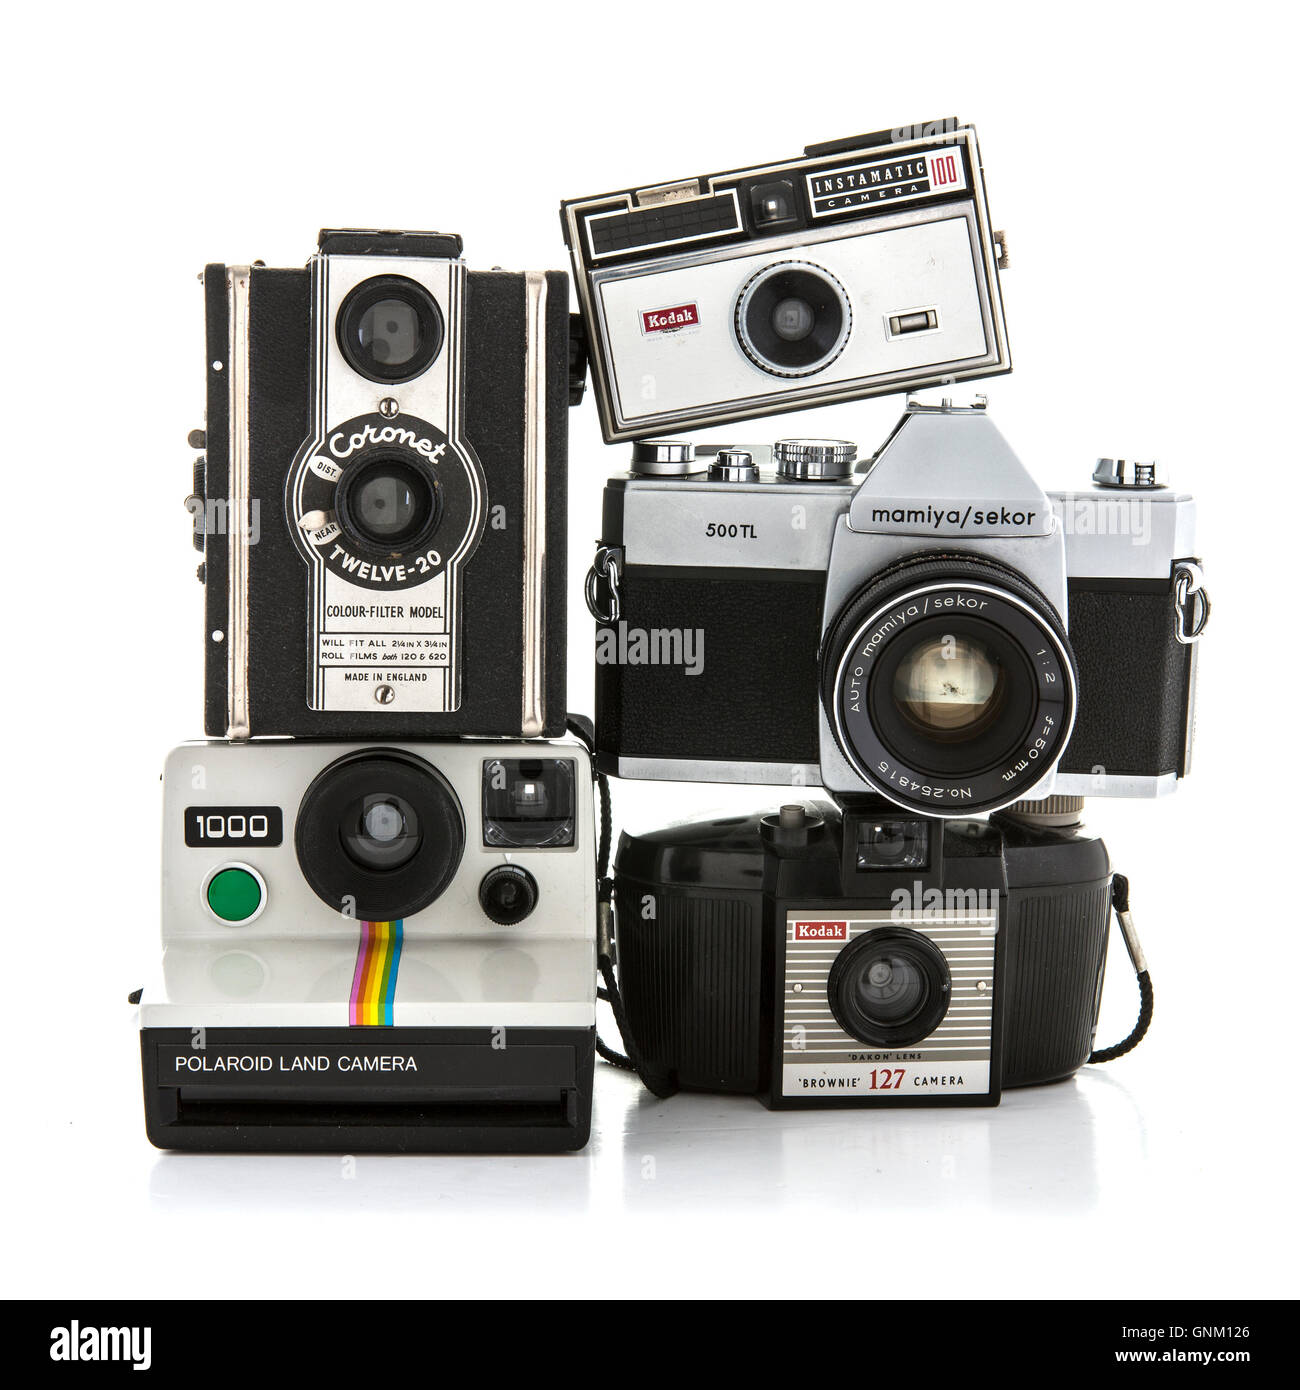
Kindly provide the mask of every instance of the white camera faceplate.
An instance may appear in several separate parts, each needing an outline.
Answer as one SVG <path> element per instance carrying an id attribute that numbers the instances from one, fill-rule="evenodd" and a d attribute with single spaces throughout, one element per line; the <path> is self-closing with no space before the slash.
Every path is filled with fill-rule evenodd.
<path id="1" fill-rule="evenodd" d="M 446 889 L 431 905 L 396 924 L 368 924 L 328 906 L 312 891 L 299 865 L 293 835 L 299 804 L 317 774 L 348 753 L 375 750 L 373 745 L 273 741 L 248 743 L 194 742 L 173 750 L 165 766 L 162 898 L 162 974 L 144 990 L 140 1022 L 148 1027 L 348 1026 L 364 952 L 384 960 L 370 927 L 401 927 L 397 948 L 387 950 L 394 977 L 387 1023 L 403 1026 L 593 1026 L 595 1001 L 595 879 L 592 786 L 587 751 L 575 742 L 481 742 L 385 745 L 420 757 L 440 773 L 458 800 L 464 823 L 464 852 Z M 485 764 L 514 759 L 561 759 L 573 762 L 574 828 L 571 844 L 547 848 L 502 848 L 483 844 L 482 788 Z M 537 907 L 515 926 L 494 924 L 479 903 L 479 886 L 490 871 L 506 864 L 524 868 L 537 885 Z M 210 909 L 206 887 L 226 867 L 247 870 L 261 883 L 262 900 L 243 924 L 223 921 Z M 211 829 L 240 832 L 242 844 L 221 833 L 219 845 L 187 843 L 186 820 L 203 811 L 226 818 Z M 275 809 L 281 813 L 279 843 L 275 840 Z"/>

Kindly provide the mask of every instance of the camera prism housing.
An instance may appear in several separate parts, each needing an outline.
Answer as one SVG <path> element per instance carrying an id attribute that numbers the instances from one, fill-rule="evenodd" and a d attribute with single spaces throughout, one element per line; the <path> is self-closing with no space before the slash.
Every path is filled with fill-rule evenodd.
<path id="1" fill-rule="evenodd" d="M 282 735 L 324 737 L 559 736 L 565 725 L 566 468 L 570 335 L 565 274 L 469 271 L 457 235 L 327 230 L 307 269 L 210 265 L 205 271 L 208 412 L 192 507 L 206 590 L 205 732 L 211 736 Z"/>
<path id="2" fill-rule="evenodd" d="M 788 440 L 698 454 L 681 442 L 636 445 L 631 474 L 611 479 L 605 490 L 602 543 L 589 582 L 589 601 L 598 619 L 596 681 L 597 746 L 603 769 L 623 777 L 822 786 L 839 796 L 877 793 L 924 815 L 969 815 L 1048 795 L 1154 796 L 1171 791 L 1190 766 L 1197 642 L 1209 610 L 1195 544 L 1193 499 L 1169 488 L 1110 477 L 1087 492 L 1043 493 L 980 405 L 958 408 L 912 404 L 880 450 L 862 465 L 848 440 Z"/>
<path id="3" fill-rule="evenodd" d="M 564 201 L 560 218 L 573 263 L 604 436 L 611 443 L 1011 370 L 998 277 L 1001 250 L 990 224 L 975 130 L 952 119 L 892 132 L 879 132 L 807 148 L 802 157 L 655 186 Z"/>
<path id="4" fill-rule="evenodd" d="M 912 819 L 880 800 L 839 808 L 823 802 L 793 803 L 766 815 L 695 821 L 620 839 L 615 871 L 615 907 L 621 987 L 630 1025 L 645 1061 L 690 1090 L 756 1094 L 771 1108 L 995 1105 L 1003 1088 L 1064 1079 L 1085 1062 L 1092 1051 L 1109 929 L 1109 863 L 1103 842 L 1078 830 L 1034 828 L 1007 814 L 988 821 Z"/>
<path id="5" fill-rule="evenodd" d="M 146 1125 L 150 1141 L 162 1148 L 207 1150 L 554 1151 L 582 1148 L 589 1134 L 595 1035 L 595 855 L 590 758 L 577 741 L 483 742 L 436 743 L 196 742 L 174 749 L 165 768 L 161 971 L 142 993 L 140 1018 Z"/>

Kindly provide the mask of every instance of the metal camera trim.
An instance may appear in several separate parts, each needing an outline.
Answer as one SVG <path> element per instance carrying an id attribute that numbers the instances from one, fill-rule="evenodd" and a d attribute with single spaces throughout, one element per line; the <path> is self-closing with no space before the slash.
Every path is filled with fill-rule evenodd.
<path id="1" fill-rule="evenodd" d="M 906 811 L 947 819 L 989 814 L 1020 800 L 1054 770 L 1069 742 L 1078 713 L 1078 693 L 1072 653 L 1032 606 L 1007 591 L 986 583 L 949 581 L 926 584 L 893 596 L 855 626 L 851 638 L 845 641 L 843 653 L 836 665 L 832 698 L 832 732 L 840 752 L 853 772 L 870 788 Z M 995 804 L 911 803 L 892 793 L 888 783 L 867 770 L 853 741 L 847 737 L 842 709 L 844 674 L 864 634 L 890 611 L 920 596 L 955 587 L 985 594 L 1018 609 L 1043 631 L 1054 648 L 1064 679 L 1069 712 L 1051 757 L 1028 785 L 1021 783 Z M 950 783 L 955 779 L 934 775 L 929 781 Z"/>

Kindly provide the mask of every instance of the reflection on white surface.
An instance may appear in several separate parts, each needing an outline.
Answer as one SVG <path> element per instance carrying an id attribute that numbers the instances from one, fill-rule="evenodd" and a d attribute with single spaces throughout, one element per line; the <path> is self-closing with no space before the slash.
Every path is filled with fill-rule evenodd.
<path id="1" fill-rule="evenodd" d="M 1138 1112 L 1119 1081 L 1091 1073 L 1074 1082 L 1006 1094 L 1000 1107 L 921 1110 L 771 1112 L 749 1098 L 684 1095 L 658 1102 L 630 1076 L 599 1066 L 592 1142 L 582 1153 L 560 1156 L 160 1155 L 151 1169 L 150 1196 L 156 1206 L 284 1212 L 385 1212 L 529 1210 L 646 1213 L 701 1210 L 735 1214 L 827 1205 L 846 1212 L 966 1209 L 1085 1215 L 1097 1205 L 1103 1187 L 1124 1182 L 1145 1159 L 1146 1135 Z M 1106 1151 L 1097 1150 L 1098 1120 L 1105 1115 Z"/>

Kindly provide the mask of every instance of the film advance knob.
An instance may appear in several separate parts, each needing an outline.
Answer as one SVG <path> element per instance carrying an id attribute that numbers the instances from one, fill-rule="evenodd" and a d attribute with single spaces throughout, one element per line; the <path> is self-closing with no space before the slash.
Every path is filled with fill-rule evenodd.
<path id="1" fill-rule="evenodd" d="M 758 470 L 748 449 L 719 449 L 708 469 L 708 478 L 713 481 L 743 482 L 758 480 Z"/>
<path id="2" fill-rule="evenodd" d="M 634 442 L 632 449 L 631 472 L 640 476 L 659 477 L 685 476 L 700 471 L 700 465 L 696 464 L 694 444 L 688 441 L 668 440 L 646 440 Z"/>
<path id="3" fill-rule="evenodd" d="M 857 455 L 856 444 L 846 440 L 797 438 L 778 440 L 773 447 L 773 455 L 781 478 L 800 480 L 837 479 L 848 477 L 852 472 Z"/>

